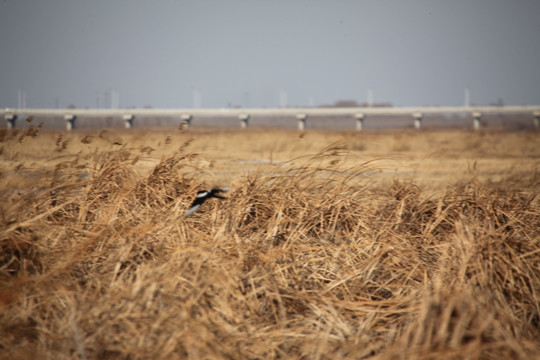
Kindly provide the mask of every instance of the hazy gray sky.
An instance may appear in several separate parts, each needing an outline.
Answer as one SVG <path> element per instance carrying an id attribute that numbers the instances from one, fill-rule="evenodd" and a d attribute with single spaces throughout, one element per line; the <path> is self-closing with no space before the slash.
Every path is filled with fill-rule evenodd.
<path id="1" fill-rule="evenodd" d="M 375 102 L 390 102 L 396 106 L 437 105 L 463 105 L 464 89 L 469 87 L 471 103 L 483 105 L 502 100 L 509 105 L 540 105 L 540 0 L 358 0 L 354 1 L 336 0 L 192 0 L 0 0 L 0 107 L 18 107 L 18 92 L 25 91 L 27 107 L 86 107 L 107 106 L 110 102 L 110 90 L 118 91 L 121 107 L 192 107 L 195 92 L 200 92 L 203 107 L 251 106 L 277 106 L 286 91 L 288 106 L 330 104 L 342 98 L 366 102 L 368 90 L 372 88 Z"/>

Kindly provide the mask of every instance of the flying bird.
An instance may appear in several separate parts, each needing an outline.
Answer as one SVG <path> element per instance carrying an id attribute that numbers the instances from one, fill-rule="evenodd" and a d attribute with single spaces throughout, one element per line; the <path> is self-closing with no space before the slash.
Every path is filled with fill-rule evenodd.
<path id="1" fill-rule="evenodd" d="M 222 189 L 218 188 L 214 188 L 210 190 L 202 190 L 198 191 L 197 195 L 190 207 L 186 212 L 184 216 L 186 217 L 194 213 L 204 202 L 212 197 L 222 199 L 227 199 L 219 194 L 220 193 L 229 191 L 229 188 L 224 188 Z"/>

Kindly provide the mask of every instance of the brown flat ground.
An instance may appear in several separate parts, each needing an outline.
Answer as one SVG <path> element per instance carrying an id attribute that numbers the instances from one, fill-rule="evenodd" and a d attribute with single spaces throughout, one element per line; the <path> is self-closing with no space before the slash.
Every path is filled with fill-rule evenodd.
<path id="1" fill-rule="evenodd" d="M 369 161 L 372 183 L 390 181 L 394 178 L 411 180 L 431 190 L 443 189 L 448 185 L 475 179 L 485 182 L 500 182 L 506 179 L 522 177 L 537 171 L 540 165 L 540 132 L 530 132 L 447 130 L 387 130 L 358 132 L 313 130 L 305 132 L 289 130 L 250 129 L 242 131 L 238 129 L 231 130 L 200 128 L 183 131 L 176 129 L 157 129 L 112 130 L 72 132 L 44 132 L 35 138 L 24 136 L 24 130 L 1 144 L 0 169 L 4 175 L 3 181 L 10 181 L 6 174 L 13 174 L 15 168 L 27 170 L 19 172 L 22 178 L 36 170 L 52 169 L 59 164 L 72 161 L 77 157 L 80 167 L 95 151 L 102 151 L 123 149 L 139 156 L 135 167 L 143 173 L 158 163 L 161 158 L 179 150 L 198 154 L 193 165 L 203 172 L 203 178 L 210 183 L 231 185 L 237 180 L 256 170 L 264 171 L 278 164 L 289 166 L 302 161 L 298 158 L 318 153 L 328 146 L 335 146 L 341 149 L 343 166 L 354 166 Z"/>

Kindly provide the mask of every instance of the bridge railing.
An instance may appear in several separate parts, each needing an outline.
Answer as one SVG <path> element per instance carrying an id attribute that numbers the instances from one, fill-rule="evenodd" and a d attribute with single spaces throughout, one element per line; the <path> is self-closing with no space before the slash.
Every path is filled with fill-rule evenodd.
<path id="1" fill-rule="evenodd" d="M 83 117 L 93 118 L 106 117 L 117 117 L 123 119 L 126 128 L 132 128 L 137 117 L 179 117 L 186 128 L 190 126 L 194 118 L 201 117 L 213 118 L 228 117 L 239 118 L 241 128 L 247 128 L 250 118 L 259 116 L 270 117 L 289 117 L 297 119 L 299 130 L 304 130 L 309 118 L 314 117 L 335 116 L 350 117 L 356 119 L 356 130 L 363 130 L 365 119 L 374 116 L 409 116 L 414 122 L 414 128 L 421 128 L 424 115 L 468 115 L 473 118 L 473 128 L 478 130 L 481 126 L 481 118 L 486 115 L 525 115 L 530 116 L 536 129 L 540 127 L 540 106 L 486 106 L 482 107 L 385 107 L 323 108 L 261 108 L 239 109 L 22 109 L 4 108 L 4 118 L 8 129 L 15 127 L 16 121 L 20 116 L 47 117 L 62 117 L 65 121 L 67 131 L 75 128 L 76 119 Z"/>

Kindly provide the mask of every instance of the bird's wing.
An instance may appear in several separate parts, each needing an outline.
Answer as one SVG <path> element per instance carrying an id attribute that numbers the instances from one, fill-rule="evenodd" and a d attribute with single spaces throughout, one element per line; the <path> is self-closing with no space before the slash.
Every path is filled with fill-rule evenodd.
<path id="1" fill-rule="evenodd" d="M 188 209 L 184 215 L 186 217 L 194 213 L 201 205 L 201 203 L 197 204 L 194 204 Z"/>
<path id="2" fill-rule="evenodd" d="M 193 201 L 188 210 L 185 214 L 186 217 L 190 215 L 196 211 L 211 195 L 211 191 L 199 191 L 196 197 Z"/>

